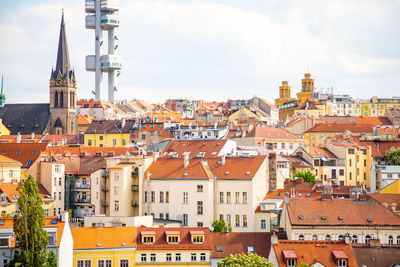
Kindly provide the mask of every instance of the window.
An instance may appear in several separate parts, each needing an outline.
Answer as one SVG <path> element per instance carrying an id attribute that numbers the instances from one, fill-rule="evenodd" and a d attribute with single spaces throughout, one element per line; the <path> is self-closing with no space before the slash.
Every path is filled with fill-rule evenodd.
<path id="1" fill-rule="evenodd" d="M 220 203 L 224 203 L 224 193 L 223 192 L 219 192 L 219 201 Z"/>
<path id="2" fill-rule="evenodd" d="M 60 176 L 58 185 L 61 186 L 62 186 L 62 178 Z"/>
<path id="3" fill-rule="evenodd" d="M 400 235 L 398 235 L 397 238 L 397 244 L 400 244 Z"/>
<path id="4" fill-rule="evenodd" d="M 366 180 L 366 172 L 363 173 L 364 180 Z"/>
<path id="5" fill-rule="evenodd" d="M 354 154 L 355 152 L 355 150 L 353 149 L 348 149 L 348 154 Z"/>
<path id="6" fill-rule="evenodd" d="M 314 234 L 312 237 L 312 240 L 318 240 L 318 236 Z"/>
<path id="7" fill-rule="evenodd" d="M 393 236 L 390 235 L 388 238 L 388 244 L 393 244 L 394 242 Z"/>
<path id="8" fill-rule="evenodd" d="M 349 164 L 350 168 L 352 165 L 352 161 L 353 160 L 349 159 Z"/>
<path id="9" fill-rule="evenodd" d="M 285 149 L 285 143 L 281 143 L 281 149 Z"/>
<path id="10" fill-rule="evenodd" d="M 243 221 L 243 227 L 247 227 L 247 215 L 243 215 L 242 217 Z"/>
<path id="11" fill-rule="evenodd" d="M 178 243 L 179 241 L 179 237 L 177 236 L 168 236 L 168 243 Z"/>
<path id="12" fill-rule="evenodd" d="M 238 204 L 240 203 L 240 193 L 239 192 L 235 192 L 235 203 Z"/>
<path id="13" fill-rule="evenodd" d="M 204 226 L 203 222 L 197 222 L 197 227 L 203 227 Z"/>
<path id="14" fill-rule="evenodd" d="M 155 191 L 151 191 L 151 202 L 154 203 L 155 201 Z"/>
<path id="15" fill-rule="evenodd" d="M 199 215 L 203 215 L 203 201 L 197 201 L 197 214 Z"/>
<path id="16" fill-rule="evenodd" d="M 197 261 L 197 254 L 195 253 L 191 253 L 191 261 Z"/>
<path id="17" fill-rule="evenodd" d="M 62 195 L 60 191 L 59 194 L 59 200 L 62 200 Z"/>
<path id="18" fill-rule="evenodd" d="M 369 244 L 369 242 L 371 238 L 370 234 L 369 236 L 368 234 L 365 238 L 365 243 Z"/>
<path id="19" fill-rule="evenodd" d="M 92 140 L 89 139 L 88 142 L 88 146 L 92 146 Z"/>
<path id="20" fill-rule="evenodd" d="M 188 192 L 183 192 L 183 204 L 187 204 L 188 202 Z"/>
<path id="21" fill-rule="evenodd" d="M 201 253 L 200 256 L 200 261 L 206 261 L 206 253 Z"/>
<path id="22" fill-rule="evenodd" d="M 116 172 L 114 174 L 114 180 L 117 181 L 119 180 L 119 174 L 120 173 Z"/>
<path id="23" fill-rule="evenodd" d="M 169 203 L 169 191 L 166 191 L 165 194 L 165 202 L 168 203 Z"/>
<path id="24" fill-rule="evenodd" d="M 290 267 L 295 267 L 296 265 L 296 259 L 287 259 L 287 266 Z"/>
<path id="25" fill-rule="evenodd" d="M 240 226 L 240 216 L 239 215 L 235 215 L 235 226 L 238 227 Z"/>
<path id="26" fill-rule="evenodd" d="M 352 172 L 350 172 L 349 175 L 349 179 L 352 180 Z"/>
<path id="27" fill-rule="evenodd" d="M 57 184 L 57 178 L 54 178 L 54 186 L 58 185 Z"/>
<path id="28" fill-rule="evenodd" d="M 247 204 L 247 192 L 243 192 L 243 204 Z"/>
<path id="29" fill-rule="evenodd" d="M 203 192 L 203 185 L 197 185 L 197 192 Z"/>
<path id="30" fill-rule="evenodd" d="M 226 201 L 229 205 L 231 202 L 231 192 L 226 192 Z"/>
<path id="31" fill-rule="evenodd" d="M 60 169 L 60 165 L 55 165 L 54 168 L 55 166 L 55 171 L 56 173 L 60 173 L 61 171 Z"/>
<path id="32" fill-rule="evenodd" d="M 49 210 L 47 209 L 43 210 L 45 211 L 45 216 L 49 216 Z"/>
<path id="33" fill-rule="evenodd" d="M 103 136 L 99 136 L 99 140 L 103 140 Z"/>
<path id="34" fill-rule="evenodd" d="M 267 220 L 263 219 L 261 221 L 261 229 L 266 229 L 266 221 Z"/>
<path id="35" fill-rule="evenodd" d="M 150 260 L 151 262 L 155 262 L 156 260 L 156 254 L 153 254 L 153 252 L 150 256 Z"/>
<path id="36" fill-rule="evenodd" d="M 124 139 L 122 139 L 122 146 L 125 146 L 126 144 L 126 140 Z"/>
<path id="37" fill-rule="evenodd" d="M 119 190 L 117 186 L 115 186 L 114 189 L 114 195 L 118 195 L 119 194 Z"/>
<path id="38" fill-rule="evenodd" d="M 114 211 L 119 211 L 119 201 L 114 201 Z"/>
<path id="39" fill-rule="evenodd" d="M 166 256 L 166 260 L 167 262 L 171 262 L 172 260 L 172 254 L 171 253 L 167 253 Z"/>
<path id="40" fill-rule="evenodd" d="M 304 235 L 299 235 L 298 239 L 300 240 L 304 240 Z"/>
<path id="41" fill-rule="evenodd" d="M 141 262 L 146 262 L 147 260 L 147 254 L 141 254 Z"/>
<path id="42" fill-rule="evenodd" d="M 330 241 L 331 240 L 331 236 L 330 235 L 326 235 L 325 238 L 326 241 Z"/>
<path id="43" fill-rule="evenodd" d="M 367 163 L 366 159 L 364 159 L 364 167 L 366 167 Z"/>
<path id="44" fill-rule="evenodd" d="M 352 238 L 352 243 L 358 243 L 358 236 L 357 235 L 353 235 Z"/>
<path id="45" fill-rule="evenodd" d="M 147 203 L 148 201 L 148 193 L 146 190 L 144 193 L 144 202 Z"/>
<path id="46" fill-rule="evenodd" d="M 77 260 L 77 267 L 91 267 L 91 260 Z"/>
<path id="47" fill-rule="evenodd" d="M 176 261 L 181 261 L 181 253 L 176 253 L 175 258 Z"/>
<path id="48" fill-rule="evenodd" d="M 162 221 L 164 218 L 164 214 L 162 213 L 160 213 L 159 217 Z"/>
<path id="49" fill-rule="evenodd" d="M 347 260 L 345 259 L 339 259 L 338 262 L 338 266 L 341 267 L 346 267 L 347 265 Z"/>
<path id="50" fill-rule="evenodd" d="M 166 213 L 165 215 L 165 219 L 168 220 L 169 220 L 169 213 Z"/>
<path id="51" fill-rule="evenodd" d="M 344 169 L 340 169 L 339 171 L 339 175 L 342 176 L 344 176 Z"/>
<path id="52" fill-rule="evenodd" d="M 183 226 L 188 226 L 188 214 L 183 214 Z"/>
<path id="53" fill-rule="evenodd" d="M 204 241 L 204 236 L 202 235 L 193 235 L 192 238 L 192 243 L 198 244 L 199 243 L 203 243 Z"/>
<path id="54" fill-rule="evenodd" d="M 344 240 L 344 236 L 343 235 L 339 235 L 338 238 L 339 241 L 343 241 Z"/>
<path id="55" fill-rule="evenodd" d="M 154 243 L 154 236 L 143 236 L 143 243 L 146 244 L 150 244 Z"/>
<path id="56" fill-rule="evenodd" d="M 142 134 L 142 140 L 145 140 L 146 139 L 146 135 L 144 134 Z M 145 128 L 145 127 L 144 126 L 144 128 Z"/>
<path id="57" fill-rule="evenodd" d="M 164 192 L 162 191 L 160 191 L 160 203 L 163 203 L 164 201 Z"/>

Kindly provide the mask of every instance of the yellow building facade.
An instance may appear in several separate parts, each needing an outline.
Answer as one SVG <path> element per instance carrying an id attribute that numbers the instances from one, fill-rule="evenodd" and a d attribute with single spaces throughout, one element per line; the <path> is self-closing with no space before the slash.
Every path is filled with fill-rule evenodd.
<path id="1" fill-rule="evenodd" d="M 400 109 L 400 98 L 396 97 L 388 98 L 382 98 L 372 97 L 372 98 L 365 101 L 361 101 L 353 104 L 353 112 L 354 116 L 371 117 L 385 116 L 384 115 L 386 110 L 388 109 L 395 108 Z"/>
<path id="2" fill-rule="evenodd" d="M 130 144 L 130 133 L 112 133 L 86 134 L 85 132 L 84 139 L 84 145 L 90 147 L 124 147 Z"/>

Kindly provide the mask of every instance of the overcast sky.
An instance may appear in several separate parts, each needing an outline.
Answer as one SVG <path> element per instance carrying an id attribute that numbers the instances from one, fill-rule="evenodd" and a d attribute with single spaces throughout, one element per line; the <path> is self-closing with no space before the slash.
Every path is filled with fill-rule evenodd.
<path id="1" fill-rule="evenodd" d="M 178 97 L 193 99 L 218 100 L 250 98 L 255 95 L 271 100 L 278 96 L 278 88 L 282 80 L 288 80 L 292 88 L 292 95 L 299 91 L 301 79 L 308 68 L 315 80 L 315 86 L 319 90 L 333 87 L 334 92 L 350 94 L 355 97 L 387 96 L 400 95 L 400 0 L 345 0 L 341 1 L 307 0 L 247 0 L 158 0 L 121 0 L 119 39 L 118 53 L 123 57 L 123 66 L 118 81 L 117 99 L 142 99 L 155 103 Z M 78 83 L 78 98 L 91 98 L 94 87 L 94 73 L 85 71 L 85 55 L 94 54 L 94 30 L 85 29 L 84 0 L 0 0 L 0 72 L 4 73 L 7 102 L 48 102 L 48 85 L 51 67 L 55 65 L 62 6 L 64 1 L 66 27 L 71 63 L 75 70 Z M 104 74 L 103 97 L 107 96 L 107 80 Z"/>

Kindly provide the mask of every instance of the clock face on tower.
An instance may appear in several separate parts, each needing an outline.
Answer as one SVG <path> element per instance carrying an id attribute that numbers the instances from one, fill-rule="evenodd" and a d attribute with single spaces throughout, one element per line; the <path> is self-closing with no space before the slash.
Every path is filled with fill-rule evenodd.
<path id="1" fill-rule="evenodd" d="M 56 85 L 62 85 L 62 79 L 58 78 L 56 81 Z"/>

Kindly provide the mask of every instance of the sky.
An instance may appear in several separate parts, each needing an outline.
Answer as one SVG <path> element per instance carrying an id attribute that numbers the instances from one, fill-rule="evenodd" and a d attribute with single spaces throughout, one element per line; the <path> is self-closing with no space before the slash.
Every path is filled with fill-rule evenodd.
<path id="1" fill-rule="evenodd" d="M 307 70 L 311 73 L 318 91 L 332 90 L 339 94 L 349 94 L 356 98 L 399 96 L 400 70 L 400 0 L 284 0 L 121 0 L 118 54 L 124 59 L 115 99 L 141 99 L 154 103 L 160 103 L 170 98 L 181 98 L 211 100 L 246 99 L 256 96 L 272 100 L 277 98 L 281 81 L 287 80 L 292 87 L 292 96 L 301 89 L 301 80 Z M 4 76 L 4 86 L 8 103 L 48 102 L 50 70 L 55 65 L 62 6 L 64 7 L 67 35 L 71 64 L 75 70 L 78 84 L 78 97 L 85 99 L 93 98 L 94 82 L 94 73 L 85 71 L 85 55 L 94 54 L 94 30 L 85 29 L 84 0 L 20 0 L 16 1 L 0 1 L 0 71 Z M 103 75 L 103 97 L 107 96 L 107 76 Z"/>

